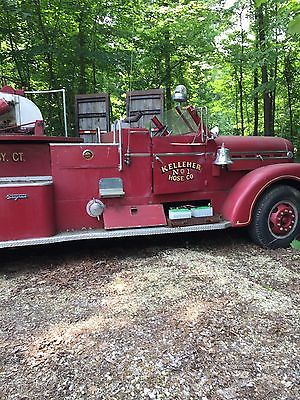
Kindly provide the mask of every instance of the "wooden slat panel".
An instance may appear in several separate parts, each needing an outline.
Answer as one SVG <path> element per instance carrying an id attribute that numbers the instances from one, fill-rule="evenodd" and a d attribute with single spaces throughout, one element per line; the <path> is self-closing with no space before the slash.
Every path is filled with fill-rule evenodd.
<path id="1" fill-rule="evenodd" d="M 75 98 L 75 124 L 78 135 L 80 130 L 95 130 L 99 127 L 102 132 L 110 131 L 110 102 L 108 94 L 104 93 L 100 93 L 96 94 L 87 94 L 77 95 Z M 88 134 L 80 137 L 84 137 L 84 141 L 91 142 L 95 142 L 97 139 L 97 135 L 90 135 Z"/>
<path id="2" fill-rule="evenodd" d="M 126 103 L 126 107 L 127 117 L 135 115 L 139 111 L 143 111 L 143 116 L 139 121 L 135 123 L 131 123 L 131 126 L 136 127 L 147 127 L 150 125 L 152 117 L 156 115 L 161 119 L 163 118 L 164 99 L 163 90 L 161 89 L 152 89 L 154 90 L 140 91 L 135 91 L 127 92 Z"/>

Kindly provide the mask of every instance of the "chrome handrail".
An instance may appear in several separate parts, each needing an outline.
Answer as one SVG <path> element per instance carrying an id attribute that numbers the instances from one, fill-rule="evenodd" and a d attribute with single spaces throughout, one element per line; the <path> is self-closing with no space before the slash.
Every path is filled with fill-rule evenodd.
<path id="1" fill-rule="evenodd" d="M 118 129 L 118 143 L 119 161 L 119 171 L 121 171 L 123 170 L 123 166 L 122 147 L 122 131 L 121 120 L 117 120 L 114 122 L 113 131 L 113 144 L 116 144 L 116 132 Z"/>

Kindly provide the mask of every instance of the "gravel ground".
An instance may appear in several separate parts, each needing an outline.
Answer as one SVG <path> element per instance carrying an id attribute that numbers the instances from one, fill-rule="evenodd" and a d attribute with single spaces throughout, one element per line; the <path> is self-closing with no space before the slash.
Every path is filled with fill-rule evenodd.
<path id="1" fill-rule="evenodd" d="M 292 249 L 264 250 L 250 243 L 241 231 L 209 234 L 94 242 L 14 250 L 1 252 L 0 285 L 1 314 L 0 319 L 0 400 L 89 399 L 178 399 L 223 400 L 232 399 L 295 400 L 300 398 L 299 343 L 299 302 L 300 252 Z"/>

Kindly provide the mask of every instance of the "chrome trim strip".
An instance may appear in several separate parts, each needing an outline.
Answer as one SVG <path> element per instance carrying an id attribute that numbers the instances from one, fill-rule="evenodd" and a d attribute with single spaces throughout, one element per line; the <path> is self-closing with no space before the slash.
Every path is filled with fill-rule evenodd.
<path id="1" fill-rule="evenodd" d="M 260 158 L 259 156 L 255 157 L 235 157 L 231 155 L 232 160 L 241 160 L 243 161 L 252 160 L 267 161 L 277 159 L 287 159 L 291 160 L 290 158 L 286 156 L 286 157 L 265 157 Z"/>
<path id="2" fill-rule="evenodd" d="M 175 152 L 177 153 L 159 153 L 153 154 L 154 157 L 159 156 L 184 156 L 189 155 L 204 156 L 209 154 L 211 153 L 196 153 L 192 152 L 188 153 L 190 152 L 183 153 L 179 152 L 181 153 Z"/>
<path id="3" fill-rule="evenodd" d="M 88 231 L 78 231 L 61 233 L 54 236 L 42 238 L 37 238 L 21 240 L 4 241 L 0 242 L 0 248 L 11 248 L 15 247 L 39 245 L 80 240 L 108 238 L 130 237 L 165 234 L 174 233 L 179 233 L 199 231 L 204 231 L 219 230 L 228 228 L 232 225 L 227 221 L 213 224 L 196 225 L 183 227 L 163 227 L 141 228 L 117 230 L 107 231 L 103 229 Z"/>
<path id="4" fill-rule="evenodd" d="M 170 144 L 174 146 L 204 146 L 207 144 L 205 143 L 195 143 L 191 142 L 191 143 L 171 142 Z"/>
<path id="5" fill-rule="evenodd" d="M 149 153 L 125 153 L 125 156 L 136 157 L 149 157 L 152 155 Z"/>
<path id="6" fill-rule="evenodd" d="M 52 179 L 51 181 L 44 181 L 28 183 L 21 182 L 19 183 L 15 182 L 15 183 L 6 182 L 8 183 L 0 183 L 0 187 L 10 188 L 31 187 L 38 187 L 45 186 L 53 184 L 53 183 Z"/>
<path id="7" fill-rule="evenodd" d="M 128 132 L 131 134 L 140 133 L 144 134 L 149 133 L 149 130 L 145 129 L 140 131 L 141 130 L 131 130 L 130 127 Z M 126 129 L 126 127 L 122 128 L 125 129 Z"/>
<path id="8" fill-rule="evenodd" d="M 86 146 L 90 147 L 95 146 L 95 147 L 108 146 L 112 146 L 116 147 L 120 145 L 117 143 L 87 143 L 81 142 L 83 143 L 50 143 L 50 146 Z"/>
<path id="9" fill-rule="evenodd" d="M 274 153 L 287 153 L 286 149 L 282 150 L 272 150 L 254 151 L 239 151 L 231 152 L 231 155 L 238 154 L 236 155 L 245 154 L 250 154 L 248 155 L 257 154 L 267 154 Z"/>
<path id="10" fill-rule="evenodd" d="M 22 176 L 20 177 L 0 177 L 0 184 L 3 183 L 11 183 L 15 182 L 28 183 L 34 182 L 35 184 L 36 182 L 51 181 L 52 183 L 52 176 Z"/>

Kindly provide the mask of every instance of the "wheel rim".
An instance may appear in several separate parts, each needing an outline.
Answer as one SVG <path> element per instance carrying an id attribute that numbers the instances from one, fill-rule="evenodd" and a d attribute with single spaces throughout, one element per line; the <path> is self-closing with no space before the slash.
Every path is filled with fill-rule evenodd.
<path id="1" fill-rule="evenodd" d="M 298 212 L 295 206 L 289 202 L 278 202 L 272 209 L 269 215 L 268 222 L 269 227 L 270 231 L 274 236 L 282 238 L 288 237 L 295 229 L 297 225 L 298 219 Z"/>

